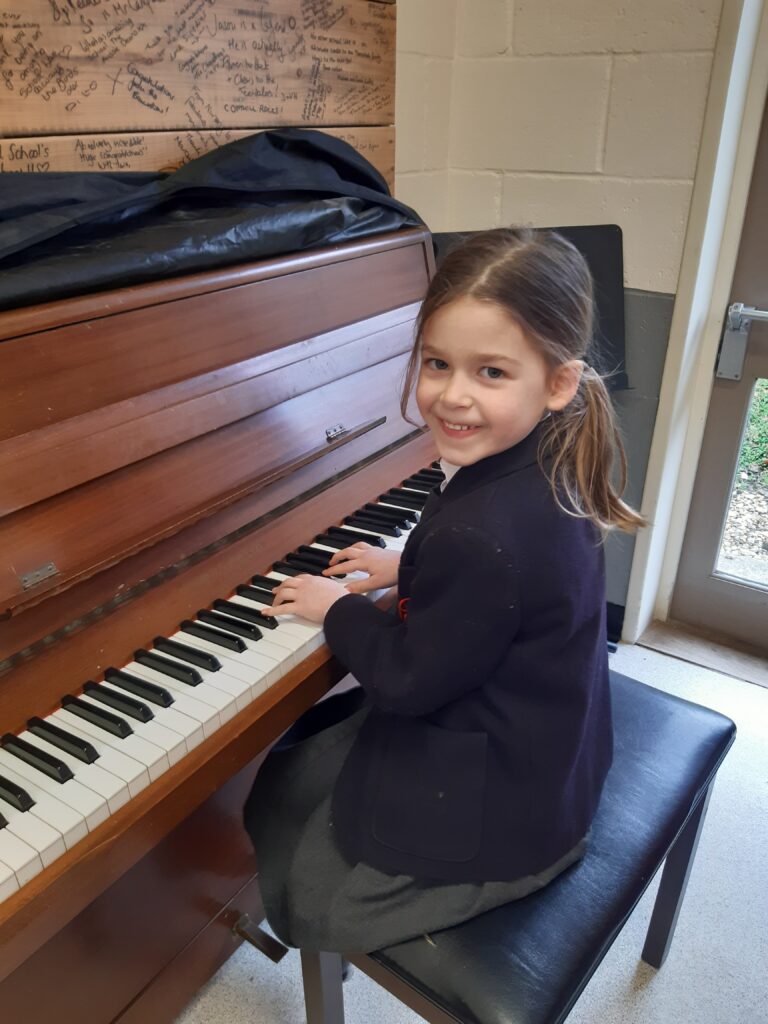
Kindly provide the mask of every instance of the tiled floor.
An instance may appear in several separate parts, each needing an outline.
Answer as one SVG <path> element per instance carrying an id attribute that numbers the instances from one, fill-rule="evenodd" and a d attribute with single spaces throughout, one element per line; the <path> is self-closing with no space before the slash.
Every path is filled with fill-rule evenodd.
<path id="1" fill-rule="evenodd" d="M 719 774 L 672 949 L 664 968 L 658 972 L 638 960 L 656 885 L 651 886 L 569 1017 L 567 1024 L 766 1024 L 768 1020 L 768 720 L 768 690 L 645 648 L 621 646 L 611 660 L 612 668 L 690 700 L 712 707 L 734 718 L 740 732 Z M 276 966 L 249 947 L 241 947 L 178 1019 L 176 1024 L 303 1024 L 304 1017 L 298 957 L 294 951 Z M 417 1024 L 420 1019 L 357 972 L 345 986 L 346 1024 Z"/>

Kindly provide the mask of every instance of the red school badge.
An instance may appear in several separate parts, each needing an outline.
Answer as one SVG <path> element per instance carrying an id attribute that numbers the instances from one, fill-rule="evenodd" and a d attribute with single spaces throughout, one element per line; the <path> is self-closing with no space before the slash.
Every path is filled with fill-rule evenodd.
<path id="1" fill-rule="evenodd" d="M 409 602 L 410 598 L 406 597 L 398 600 L 397 608 L 399 616 L 402 622 L 406 622 L 407 618 L 407 606 Z"/>

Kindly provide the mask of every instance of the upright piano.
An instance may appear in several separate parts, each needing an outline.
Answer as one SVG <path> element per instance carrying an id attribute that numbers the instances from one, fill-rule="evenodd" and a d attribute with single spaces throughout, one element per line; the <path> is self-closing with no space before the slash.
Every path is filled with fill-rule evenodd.
<path id="1" fill-rule="evenodd" d="M 432 271 L 432 245 L 426 231 L 409 230 L 325 249 L 0 313 L 0 1016 L 4 1024 L 161 1024 L 170 1020 L 237 946 L 236 922 L 261 919 L 256 863 L 241 823 L 241 808 L 265 749 L 308 707 L 344 676 L 317 627 L 282 621 L 272 630 L 260 617 L 273 581 L 300 571 L 319 571 L 334 549 L 361 537 L 383 546 L 400 546 L 418 516 L 435 454 L 428 438 L 400 415 L 399 396 L 418 309 Z"/>

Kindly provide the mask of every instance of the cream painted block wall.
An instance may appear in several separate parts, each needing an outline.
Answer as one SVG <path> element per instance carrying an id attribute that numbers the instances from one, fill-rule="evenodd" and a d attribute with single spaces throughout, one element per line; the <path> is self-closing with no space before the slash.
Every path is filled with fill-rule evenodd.
<path id="1" fill-rule="evenodd" d="M 469 230 L 515 222 L 540 225 L 617 222 L 624 230 L 626 285 L 636 288 L 675 292 L 722 0 L 398 0 L 397 162 L 396 194 L 419 211 L 433 230 Z"/>

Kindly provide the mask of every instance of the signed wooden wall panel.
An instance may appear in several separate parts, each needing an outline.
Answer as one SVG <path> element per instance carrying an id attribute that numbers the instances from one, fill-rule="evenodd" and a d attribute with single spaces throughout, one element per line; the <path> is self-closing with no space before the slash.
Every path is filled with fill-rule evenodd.
<path id="1" fill-rule="evenodd" d="M 72 135 L 41 136 L 0 140 L 0 172 L 93 171 L 109 172 L 146 170 L 171 171 L 217 147 L 254 133 L 248 130 L 222 129 L 191 129 L 163 132 L 121 132 Z M 349 143 L 378 169 L 392 190 L 394 186 L 394 162 L 395 140 L 394 126 L 368 127 L 351 126 L 342 128 L 322 128 L 325 132 Z"/>
<path id="2" fill-rule="evenodd" d="M 384 0 L 181 0 L 0 0 L 0 171 L 171 169 L 218 145 L 258 129 L 289 125 L 327 129 L 353 143 L 391 180 L 394 157 L 395 4 Z"/>

